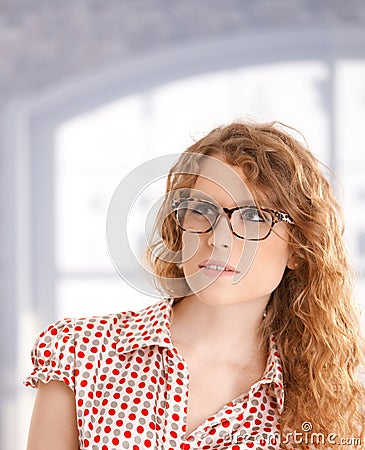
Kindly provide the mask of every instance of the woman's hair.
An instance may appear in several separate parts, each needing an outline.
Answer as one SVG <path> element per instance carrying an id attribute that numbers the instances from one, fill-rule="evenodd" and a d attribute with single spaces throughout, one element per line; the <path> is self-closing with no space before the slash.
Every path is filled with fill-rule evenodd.
<path id="1" fill-rule="evenodd" d="M 327 434 L 334 433 L 340 438 L 360 437 L 364 430 L 365 389 L 358 372 L 363 365 L 364 347 L 360 326 L 359 314 L 352 297 L 353 274 L 349 266 L 343 240 L 342 212 L 328 181 L 321 171 L 319 163 L 312 153 L 289 133 L 280 122 L 264 123 L 236 122 L 226 126 L 218 127 L 187 149 L 172 168 L 168 176 L 165 200 L 157 217 L 154 238 L 146 254 L 153 268 L 158 288 L 164 293 L 177 298 L 176 289 L 171 281 L 178 280 L 184 284 L 184 275 L 178 263 L 182 244 L 182 233 L 174 219 L 170 204 L 173 193 L 193 187 L 197 176 L 199 159 L 189 158 L 192 154 L 220 156 L 230 165 L 242 168 L 249 186 L 255 194 L 260 192 L 268 195 L 275 208 L 289 214 L 296 225 L 290 226 L 289 244 L 298 264 L 294 271 L 286 267 L 282 280 L 271 296 L 263 324 L 264 337 L 274 334 L 282 361 L 285 396 L 284 410 L 280 419 L 282 433 L 295 430 L 301 433 L 303 422 L 310 422 L 313 427 L 312 432 Z M 169 252 L 177 257 L 169 257 Z"/>

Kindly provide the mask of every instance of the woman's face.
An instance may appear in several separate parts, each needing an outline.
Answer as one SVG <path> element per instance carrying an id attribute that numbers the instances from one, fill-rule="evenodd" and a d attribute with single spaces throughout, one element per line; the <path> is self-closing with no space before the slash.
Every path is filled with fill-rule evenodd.
<path id="1" fill-rule="evenodd" d="M 182 238 L 183 245 L 182 254 L 184 275 L 192 292 L 204 302 L 210 304 L 235 304 L 248 301 L 257 300 L 267 303 L 271 294 L 279 284 L 289 260 L 290 252 L 287 241 L 288 235 L 288 225 L 283 222 L 277 223 L 267 238 L 261 241 L 250 241 L 238 238 L 231 231 L 227 216 L 222 213 L 213 230 L 202 234 L 192 233 L 184 231 Z M 230 166 L 218 157 L 211 157 L 203 162 L 199 175 L 192 191 L 192 197 L 208 198 L 223 207 L 230 208 L 243 205 L 254 204 L 251 194 L 245 182 L 245 177 L 241 168 Z M 259 206 L 269 208 L 273 208 L 269 201 L 262 199 Z M 235 271 L 223 271 L 213 266 L 231 266 Z M 207 267 L 210 263 L 214 265 Z"/>

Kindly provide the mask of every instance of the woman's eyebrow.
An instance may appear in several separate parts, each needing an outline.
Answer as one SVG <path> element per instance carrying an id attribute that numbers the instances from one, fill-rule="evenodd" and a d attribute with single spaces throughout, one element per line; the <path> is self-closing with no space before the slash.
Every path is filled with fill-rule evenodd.
<path id="1" fill-rule="evenodd" d="M 229 205 L 231 206 L 223 205 L 222 203 L 215 200 L 211 198 L 203 196 L 192 196 L 190 197 L 199 200 L 206 201 L 213 204 L 231 209 L 238 207 L 249 206 L 257 206 L 258 204 L 262 205 L 263 203 L 262 202 L 256 203 L 254 199 L 253 198 L 249 199 L 243 199 L 239 201 L 234 201 Z"/>

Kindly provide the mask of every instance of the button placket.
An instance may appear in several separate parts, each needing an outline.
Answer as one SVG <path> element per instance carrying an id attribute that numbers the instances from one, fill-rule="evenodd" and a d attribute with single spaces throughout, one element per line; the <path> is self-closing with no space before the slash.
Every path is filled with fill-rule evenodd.
<path id="1" fill-rule="evenodd" d="M 178 365 L 183 363 L 180 358 L 169 350 L 165 352 L 164 360 L 165 366 L 166 392 L 165 429 L 165 433 L 167 444 L 170 437 L 175 435 L 177 440 L 182 440 L 182 436 L 184 435 L 183 428 L 185 424 L 184 420 L 185 416 L 185 410 L 187 407 L 187 396 L 188 382 L 185 375 L 186 367 L 178 368 Z M 177 376 L 177 372 L 183 372 L 183 382 L 181 385 L 176 382 Z M 177 415 L 179 419 L 175 419 Z"/>

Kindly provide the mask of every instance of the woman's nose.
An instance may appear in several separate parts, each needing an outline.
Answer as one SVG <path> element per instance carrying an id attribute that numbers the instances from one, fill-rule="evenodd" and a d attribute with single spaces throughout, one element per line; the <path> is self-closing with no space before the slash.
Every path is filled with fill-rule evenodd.
<path id="1" fill-rule="evenodd" d="M 217 247 L 221 246 L 226 247 L 232 247 L 233 234 L 230 227 L 229 219 L 226 215 L 222 214 L 217 220 L 216 224 L 213 228 L 209 233 L 208 244 Z"/>

